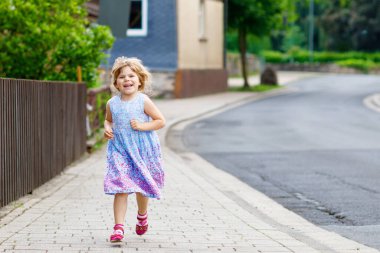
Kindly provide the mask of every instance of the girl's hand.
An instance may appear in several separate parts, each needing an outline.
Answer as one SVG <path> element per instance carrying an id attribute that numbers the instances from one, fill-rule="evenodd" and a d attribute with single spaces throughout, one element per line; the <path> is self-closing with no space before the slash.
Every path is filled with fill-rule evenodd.
<path id="1" fill-rule="evenodd" d="M 113 139 L 114 136 L 113 133 L 112 129 L 106 128 L 104 132 L 104 137 L 109 140 L 112 139 Z"/>
<path id="2" fill-rule="evenodd" d="M 134 119 L 130 121 L 131 126 L 134 130 L 138 131 L 141 130 L 141 123 L 137 120 Z"/>

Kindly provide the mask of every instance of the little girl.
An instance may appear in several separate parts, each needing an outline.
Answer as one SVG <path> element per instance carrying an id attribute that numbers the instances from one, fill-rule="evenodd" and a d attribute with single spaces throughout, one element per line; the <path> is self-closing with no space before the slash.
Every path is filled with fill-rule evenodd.
<path id="1" fill-rule="evenodd" d="M 115 195 L 113 204 L 115 225 L 113 233 L 110 237 L 110 242 L 120 242 L 124 237 L 124 224 L 127 207 L 127 199 L 129 194 L 135 193 L 138 207 L 136 230 L 137 235 L 143 235 L 148 229 L 147 213 L 148 199 L 153 198 L 160 199 L 164 180 L 161 151 L 158 137 L 155 131 L 165 126 L 165 119 L 149 97 L 142 93 L 150 83 L 150 74 L 138 58 L 119 57 L 115 61 L 112 70 L 112 83 L 120 93 L 109 100 L 106 107 L 106 118 L 104 124 L 104 136 L 109 140 L 107 150 L 107 170 L 104 181 L 104 190 L 106 194 Z"/>

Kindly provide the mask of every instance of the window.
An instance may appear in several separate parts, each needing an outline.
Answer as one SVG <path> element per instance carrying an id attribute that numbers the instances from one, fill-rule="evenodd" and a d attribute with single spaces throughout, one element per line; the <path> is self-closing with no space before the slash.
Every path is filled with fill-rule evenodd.
<path id="1" fill-rule="evenodd" d="M 201 41 L 205 41 L 206 39 L 206 19 L 205 0 L 200 0 L 199 5 L 198 19 L 199 21 L 199 40 Z"/>
<path id="2" fill-rule="evenodd" d="M 131 6 L 129 22 L 129 27 L 127 31 L 127 36 L 146 36 L 147 34 L 147 24 L 148 16 L 147 18 L 148 12 L 147 13 L 148 7 L 148 0 L 132 0 L 131 2 Z"/>

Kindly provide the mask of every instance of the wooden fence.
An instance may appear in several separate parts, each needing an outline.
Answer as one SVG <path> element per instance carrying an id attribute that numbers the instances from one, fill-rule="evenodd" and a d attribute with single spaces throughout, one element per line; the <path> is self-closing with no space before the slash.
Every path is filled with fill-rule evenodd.
<path id="1" fill-rule="evenodd" d="M 0 79 L 0 206 L 3 206 L 20 197 L 32 192 L 36 188 L 63 171 L 65 167 L 81 156 L 86 150 L 86 88 L 84 84 L 61 82 L 55 82 L 9 79 Z"/>

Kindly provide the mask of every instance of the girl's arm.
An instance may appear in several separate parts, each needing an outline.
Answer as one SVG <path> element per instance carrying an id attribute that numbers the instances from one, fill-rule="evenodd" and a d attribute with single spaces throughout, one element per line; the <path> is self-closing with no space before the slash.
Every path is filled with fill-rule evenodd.
<path id="1" fill-rule="evenodd" d="M 110 109 L 109 101 L 108 100 L 106 107 L 106 115 L 104 123 L 104 137 L 107 139 L 113 139 L 112 122 L 112 115 Z"/>
<path id="2" fill-rule="evenodd" d="M 134 130 L 144 131 L 148 131 L 157 130 L 163 128 L 165 125 L 165 119 L 161 112 L 159 110 L 154 104 L 149 97 L 145 96 L 144 105 L 144 109 L 145 113 L 151 117 L 152 121 L 142 123 L 137 121 L 138 120 L 131 120 L 131 125 Z"/>

